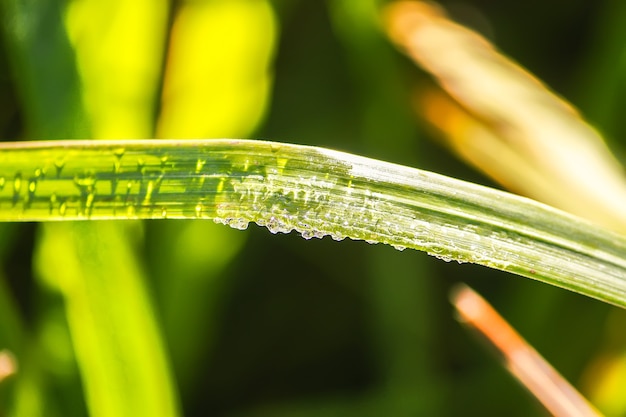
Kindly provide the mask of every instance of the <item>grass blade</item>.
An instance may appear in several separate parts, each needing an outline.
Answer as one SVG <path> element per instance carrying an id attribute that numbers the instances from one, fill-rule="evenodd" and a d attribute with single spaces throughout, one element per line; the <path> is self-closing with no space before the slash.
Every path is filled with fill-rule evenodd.
<path id="1" fill-rule="evenodd" d="M 0 221 L 30 221 L 146 218 L 210 218 L 239 229 L 245 229 L 250 221 L 265 226 L 273 233 L 297 231 L 307 238 L 329 235 L 338 241 L 346 237 L 425 251 L 442 259 L 476 263 L 546 282 L 621 306 L 626 306 L 626 239 L 565 213 L 528 199 L 428 172 L 320 148 L 268 142 L 239 140 L 169 141 L 95 141 L 37 142 L 6 144 L 0 149 Z"/>
<path id="2" fill-rule="evenodd" d="M 60 223 L 48 224 L 40 237 L 35 259 L 39 275 L 65 296 L 65 307 L 77 361 L 81 369 L 87 403 L 91 416 L 129 416 L 146 415 L 179 416 L 178 402 L 159 329 L 154 316 L 141 268 L 135 257 L 128 237 L 132 232 L 127 229 L 127 235 L 120 233 L 125 229 L 102 222 L 91 224 L 83 222 L 70 226 Z"/>

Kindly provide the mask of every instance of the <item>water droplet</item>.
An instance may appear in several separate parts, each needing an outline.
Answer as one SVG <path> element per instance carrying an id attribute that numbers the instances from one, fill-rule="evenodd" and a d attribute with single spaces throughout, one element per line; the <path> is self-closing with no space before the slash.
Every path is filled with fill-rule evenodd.
<path id="1" fill-rule="evenodd" d="M 249 222 L 246 220 L 242 218 L 236 218 L 238 219 L 233 219 L 230 221 L 228 223 L 230 227 L 240 230 L 244 230 L 248 228 L 248 226 Z"/>
<path id="2" fill-rule="evenodd" d="M 166 165 L 169 158 L 167 155 L 165 155 L 160 158 L 161 164 L 161 168 L 164 168 Z"/>
<path id="3" fill-rule="evenodd" d="M 0 191 L 2 191 L 5 185 L 6 181 L 4 177 L 0 177 Z"/>
<path id="4" fill-rule="evenodd" d="M 125 148 L 123 148 L 119 147 L 121 148 L 116 148 L 113 150 L 113 154 L 115 155 L 117 159 L 121 159 L 123 156 L 125 152 Z"/>
<path id="5" fill-rule="evenodd" d="M 203 207 L 201 203 L 198 203 L 195 207 L 195 216 L 199 218 L 202 215 Z"/>
<path id="6" fill-rule="evenodd" d="M 143 175 L 145 175 L 146 171 L 145 162 L 142 158 L 138 158 L 137 161 L 137 170 Z"/>
<path id="7" fill-rule="evenodd" d="M 144 204 L 148 204 L 149 203 L 152 196 L 153 191 L 155 187 L 155 182 L 153 181 L 149 181 L 146 189 L 145 196 L 143 202 Z"/>
<path id="8" fill-rule="evenodd" d="M 86 214 L 89 215 L 92 208 L 94 199 L 95 197 L 95 193 L 91 192 L 86 196 L 85 203 Z"/>
<path id="9" fill-rule="evenodd" d="M 87 174 L 84 176 L 77 176 L 74 178 L 74 182 L 78 188 L 82 190 L 84 188 L 92 187 L 96 183 L 96 179 L 94 175 L 92 174 Z"/>
<path id="10" fill-rule="evenodd" d="M 29 207 L 33 200 L 35 195 L 35 193 L 37 186 L 37 180 L 35 179 L 30 179 L 28 183 L 28 192 L 25 203 L 25 207 Z"/>
<path id="11" fill-rule="evenodd" d="M 436 253 L 432 252 L 428 252 L 428 254 L 433 256 L 436 258 L 441 260 L 445 262 L 451 262 L 453 259 L 450 255 L 446 254 Z"/>
<path id="12" fill-rule="evenodd" d="M 167 209 L 166 207 L 162 207 L 161 210 L 161 217 L 163 218 L 167 218 Z"/>
<path id="13" fill-rule="evenodd" d="M 291 228 L 282 222 L 281 220 L 274 216 L 271 216 L 269 220 L 267 221 L 265 225 L 269 231 L 273 234 L 282 233 L 287 233 L 291 232 L 292 228 Z"/>
<path id="14" fill-rule="evenodd" d="M 22 186 L 22 176 L 20 172 L 19 172 L 15 174 L 15 175 L 13 183 L 13 197 L 12 202 L 14 206 L 16 205 L 19 200 Z"/>
<path id="15" fill-rule="evenodd" d="M 216 188 L 216 192 L 219 193 L 220 193 L 224 190 L 225 180 L 224 178 L 221 178 Z"/>
<path id="16" fill-rule="evenodd" d="M 19 194 L 21 190 L 22 184 L 22 176 L 19 172 L 15 174 L 13 186 L 14 194 Z"/>
<path id="17" fill-rule="evenodd" d="M 56 193 L 52 193 L 50 196 L 49 201 L 49 214 L 52 214 L 55 206 L 56 206 L 57 202 L 58 202 Z"/>
<path id="18" fill-rule="evenodd" d="M 112 151 L 115 157 L 116 158 L 114 163 L 113 166 L 114 173 L 119 173 L 121 169 L 121 160 L 124 154 L 125 150 L 124 148 L 117 148 Z M 117 180 L 113 179 L 112 179 L 112 184 Z"/>
<path id="19" fill-rule="evenodd" d="M 63 216 L 65 215 L 67 210 L 67 206 L 66 202 L 63 202 L 59 207 L 59 213 L 62 217 Z"/>
<path id="20" fill-rule="evenodd" d="M 399 251 L 403 251 L 407 248 L 405 246 L 394 244 L 395 245 L 391 245 L 397 250 Z"/>
<path id="21" fill-rule="evenodd" d="M 60 178 L 61 173 L 63 168 L 64 168 L 65 160 L 64 158 L 57 158 L 54 163 L 56 171 L 56 177 L 59 178 Z"/>

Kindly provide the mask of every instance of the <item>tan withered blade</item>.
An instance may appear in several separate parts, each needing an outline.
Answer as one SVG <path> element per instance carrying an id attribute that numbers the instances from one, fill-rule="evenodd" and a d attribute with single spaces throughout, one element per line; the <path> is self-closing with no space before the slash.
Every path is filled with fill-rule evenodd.
<path id="1" fill-rule="evenodd" d="M 385 11 L 385 24 L 390 37 L 418 64 L 433 75 L 445 92 L 438 90 L 420 92 L 417 99 L 421 111 L 427 120 L 443 133 L 450 147 L 475 166 L 511 190 L 570 212 L 617 231 L 626 232 L 626 181 L 622 167 L 613 156 L 596 130 L 584 122 L 573 107 L 550 91 L 537 79 L 499 52 L 482 36 L 449 20 L 441 9 L 431 3 L 403 1 L 390 5 Z"/>
<path id="2" fill-rule="evenodd" d="M 4 348 L 3 350 L 0 350 L 0 383 L 4 381 L 8 377 L 16 373 L 18 368 L 17 365 L 17 361 L 13 354 Z"/>
<path id="3" fill-rule="evenodd" d="M 458 285 L 451 294 L 451 300 L 463 322 L 480 333 L 501 353 L 507 368 L 545 407 L 553 415 L 559 417 L 597 417 L 602 415 L 574 388 L 501 317 L 481 296 L 465 285 Z"/>

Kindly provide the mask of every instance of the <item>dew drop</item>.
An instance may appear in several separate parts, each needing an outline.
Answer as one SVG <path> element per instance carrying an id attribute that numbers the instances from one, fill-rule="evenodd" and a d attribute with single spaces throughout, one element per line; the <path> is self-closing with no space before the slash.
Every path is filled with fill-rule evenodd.
<path id="1" fill-rule="evenodd" d="M 50 214 L 52 214 L 54 208 L 58 201 L 56 193 L 52 193 L 49 200 L 50 204 Z"/>
<path id="2" fill-rule="evenodd" d="M 242 218 L 237 218 L 239 219 L 233 219 L 227 224 L 233 228 L 240 230 L 246 230 L 248 227 L 249 222 L 246 220 Z"/>
<path id="3" fill-rule="evenodd" d="M 22 176 L 20 172 L 16 173 L 14 179 L 13 188 L 14 194 L 19 194 L 21 190 L 22 184 Z"/>
<path id="4" fill-rule="evenodd" d="M 123 156 L 125 152 L 125 148 L 117 148 L 113 150 L 113 154 L 115 155 L 117 159 L 121 159 Z"/>
<path id="5" fill-rule="evenodd" d="M 441 260 L 445 262 L 450 262 L 454 259 L 452 257 L 446 254 L 436 253 L 432 252 L 428 252 L 428 253 L 436 258 Z"/>
<path id="6" fill-rule="evenodd" d="M 288 233 L 293 229 L 291 228 L 285 224 L 279 219 L 274 216 L 271 216 L 269 220 L 267 221 L 265 225 L 272 234 L 283 233 Z"/>
<path id="7" fill-rule="evenodd" d="M 0 191 L 3 190 L 3 189 L 5 185 L 6 181 L 4 177 L 0 177 Z"/>
<path id="8" fill-rule="evenodd" d="M 345 236 L 340 233 L 331 233 L 330 235 L 333 240 L 337 241 L 341 241 L 345 239 Z"/>
<path id="9" fill-rule="evenodd" d="M 137 170 L 143 175 L 145 175 L 146 171 L 145 162 L 142 158 L 138 158 L 137 161 Z"/>
<path id="10" fill-rule="evenodd" d="M 59 213 L 62 217 L 63 216 L 65 215 L 67 210 L 67 206 L 66 202 L 63 202 L 59 207 Z"/>
<path id="11" fill-rule="evenodd" d="M 56 171 L 56 177 L 59 178 L 63 169 L 65 164 L 65 160 L 62 158 L 57 158 L 54 163 Z"/>
<path id="12" fill-rule="evenodd" d="M 391 246 L 394 246 L 392 247 L 399 251 L 403 251 L 407 248 L 404 246 L 395 244 Z"/>
<path id="13" fill-rule="evenodd" d="M 74 179 L 75 184 L 82 190 L 83 188 L 86 189 L 95 185 L 96 181 L 96 179 L 94 175 L 88 174 L 84 176 L 76 176 Z"/>
<path id="14" fill-rule="evenodd" d="M 165 219 L 166 217 L 167 219 L 167 211 L 166 207 L 162 207 L 161 210 L 161 217 Z"/>
<path id="15" fill-rule="evenodd" d="M 85 203 L 85 207 L 88 212 L 89 212 L 93 205 L 93 202 L 95 197 L 95 193 L 91 192 L 86 196 Z"/>
<path id="16" fill-rule="evenodd" d="M 153 181 L 149 181 L 147 187 L 144 199 L 144 204 L 145 204 L 149 203 L 152 196 L 153 191 L 155 187 L 155 182 Z"/>
<path id="17" fill-rule="evenodd" d="M 114 173 L 119 173 L 121 169 L 121 160 L 125 152 L 125 148 L 118 148 L 113 150 L 113 154 L 115 155 L 116 159 L 114 163 Z M 116 180 L 111 180 L 114 181 Z"/>
<path id="18" fill-rule="evenodd" d="M 201 217 L 202 213 L 203 207 L 201 203 L 198 203 L 195 207 L 195 214 L 197 218 Z"/>
<path id="19" fill-rule="evenodd" d="M 28 189 L 30 194 L 34 194 L 36 190 L 37 185 L 37 181 L 36 180 L 32 180 L 30 181 L 29 182 Z"/>
<path id="20" fill-rule="evenodd" d="M 224 178 L 221 178 L 216 188 L 216 192 L 219 193 L 220 193 L 224 190 L 225 180 Z"/>
<path id="21" fill-rule="evenodd" d="M 279 232 L 279 228 L 277 220 L 272 216 L 269 220 L 265 225 L 269 231 L 273 234 L 275 234 Z"/>

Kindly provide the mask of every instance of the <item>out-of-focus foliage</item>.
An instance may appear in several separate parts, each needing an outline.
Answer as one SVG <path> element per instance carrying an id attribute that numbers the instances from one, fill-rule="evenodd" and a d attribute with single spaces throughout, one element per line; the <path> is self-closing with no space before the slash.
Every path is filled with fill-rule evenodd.
<path id="1" fill-rule="evenodd" d="M 9 349 L 17 359 L 17 373 L 0 382 L 0 412 L 11 416 L 150 415 L 187 415 L 535 415 L 542 412 L 538 405 L 453 322 L 446 294 L 451 284 L 462 279 L 481 291 L 564 376 L 576 384 L 584 376 L 586 391 L 603 411 L 625 415 L 622 393 L 613 389 L 623 375 L 626 340 L 618 335 L 626 320 L 624 312 L 583 297 L 474 266 L 443 263 L 421 254 L 356 242 L 306 241 L 294 236 L 273 236 L 260 228 L 241 233 L 205 222 L 157 221 L 144 223 L 81 225 L 0 225 L 0 350 Z M 4 140 L 123 137 L 253 137 L 322 145 L 432 170 L 477 182 L 489 183 L 428 139 L 410 105 L 414 89 L 432 82 L 393 48 L 379 27 L 378 0 L 281 1 L 253 0 L 137 1 L 84 0 L 36 2 L 5 0 L 0 4 L 3 31 L 0 40 L 0 136 Z M 493 42 L 583 110 L 607 137 L 618 155 L 625 155 L 618 136 L 624 132 L 619 111 L 624 101 L 623 29 L 626 25 L 626 12 L 621 1 L 468 1 L 451 4 L 452 17 L 486 34 Z"/>

